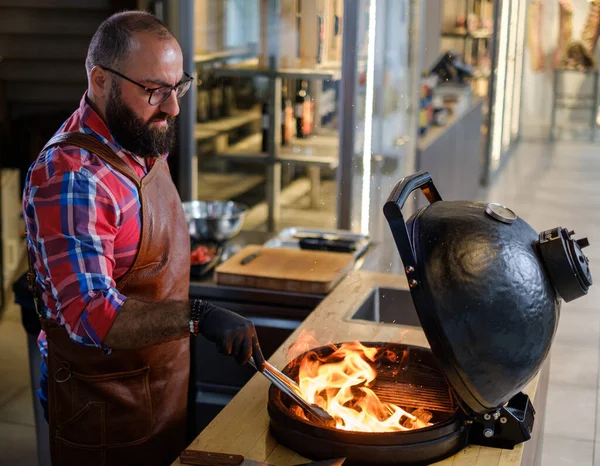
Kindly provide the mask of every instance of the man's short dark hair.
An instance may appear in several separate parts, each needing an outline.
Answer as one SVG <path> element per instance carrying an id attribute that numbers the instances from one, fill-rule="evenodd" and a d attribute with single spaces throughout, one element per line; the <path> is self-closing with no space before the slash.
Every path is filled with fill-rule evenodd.
<path id="1" fill-rule="evenodd" d="M 155 33 L 160 40 L 167 40 L 174 37 L 163 22 L 150 13 L 142 11 L 124 11 L 113 15 L 103 22 L 93 36 L 90 43 L 86 60 L 86 69 L 88 76 L 93 67 L 99 65 L 118 69 L 122 61 L 128 56 L 132 39 L 135 33 L 144 32 Z"/>

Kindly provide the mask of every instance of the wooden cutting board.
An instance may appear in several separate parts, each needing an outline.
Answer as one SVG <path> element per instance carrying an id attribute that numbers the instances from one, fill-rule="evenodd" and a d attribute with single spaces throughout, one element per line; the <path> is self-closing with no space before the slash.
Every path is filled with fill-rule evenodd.
<path id="1" fill-rule="evenodd" d="M 343 253 L 283 248 L 267 248 L 257 245 L 248 245 L 214 270 L 216 283 L 224 285 L 279 290 L 305 293 L 326 294 L 354 267 L 354 256 L 349 253 Z M 242 260 L 255 253 L 259 254 L 247 264 L 241 264 Z"/>

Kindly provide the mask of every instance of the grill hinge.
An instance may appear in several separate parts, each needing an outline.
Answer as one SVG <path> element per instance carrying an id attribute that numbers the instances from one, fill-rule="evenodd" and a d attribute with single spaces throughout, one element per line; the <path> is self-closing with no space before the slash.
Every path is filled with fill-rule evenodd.
<path id="1" fill-rule="evenodd" d="M 530 439 L 535 417 L 535 410 L 528 396 L 521 391 L 504 406 L 495 411 L 478 415 L 472 422 L 469 435 L 469 443 L 483 446 L 507 449 L 513 449 L 515 445 L 521 443 Z"/>

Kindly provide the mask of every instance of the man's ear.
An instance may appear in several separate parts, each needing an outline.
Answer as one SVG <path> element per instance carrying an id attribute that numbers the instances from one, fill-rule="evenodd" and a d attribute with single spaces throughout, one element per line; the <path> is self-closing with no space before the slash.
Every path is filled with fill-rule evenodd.
<path id="1" fill-rule="evenodd" d="M 99 98 L 106 98 L 109 94 L 111 82 L 109 78 L 109 72 L 108 72 L 99 66 L 94 66 L 90 73 L 89 84 L 94 95 Z"/>

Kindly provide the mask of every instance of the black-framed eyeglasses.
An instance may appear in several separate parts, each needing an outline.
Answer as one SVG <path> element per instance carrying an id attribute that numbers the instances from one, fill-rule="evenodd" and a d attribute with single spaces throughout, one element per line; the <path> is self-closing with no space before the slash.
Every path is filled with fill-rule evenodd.
<path id="1" fill-rule="evenodd" d="M 172 91 L 175 91 L 178 99 L 184 96 L 190 89 L 193 77 L 184 72 L 185 77 L 180 82 L 174 86 L 163 86 L 156 88 L 150 88 L 114 70 L 104 66 L 100 66 L 101 68 L 118 76 L 136 85 L 145 90 L 149 94 L 148 103 L 153 106 L 160 105 L 168 99 Z"/>

